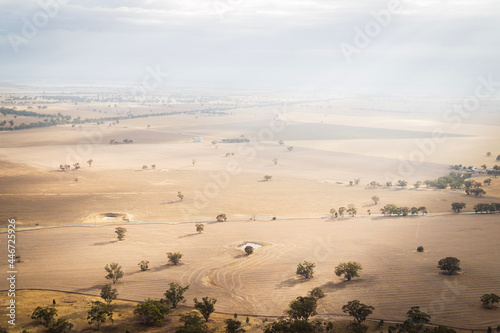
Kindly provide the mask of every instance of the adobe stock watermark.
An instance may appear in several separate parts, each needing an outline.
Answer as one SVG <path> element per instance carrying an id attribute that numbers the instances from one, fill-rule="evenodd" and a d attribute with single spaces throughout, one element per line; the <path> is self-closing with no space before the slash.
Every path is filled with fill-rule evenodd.
<path id="1" fill-rule="evenodd" d="M 433 316 L 434 315 L 439 315 L 443 313 L 446 307 L 446 305 L 452 303 L 456 301 L 457 297 L 459 297 L 461 293 L 467 289 L 467 287 L 459 284 L 458 282 L 458 278 L 454 278 L 451 282 L 447 279 L 443 279 L 444 287 L 439 295 L 439 299 L 434 299 L 429 305 L 427 309 L 429 315 Z"/>
<path id="2" fill-rule="evenodd" d="M 276 111 L 276 116 L 271 119 L 266 127 L 261 128 L 254 136 L 248 137 L 249 142 L 239 144 L 236 150 L 239 156 L 244 157 L 246 162 L 253 162 L 257 156 L 258 152 L 265 150 L 263 142 L 275 140 L 275 134 L 282 132 L 288 124 L 286 112 L 286 104 Z M 212 179 L 204 185 L 202 189 L 197 189 L 194 193 L 193 208 L 199 211 L 207 207 L 210 200 L 218 196 L 220 192 L 229 186 L 231 181 L 231 177 L 240 174 L 243 168 L 239 161 L 230 159 L 225 165 L 224 170 L 220 171 L 210 172 L 208 176 Z M 188 216 L 189 212 L 183 207 L 184 216 Z"/>
<path id="3" fill-rule="evenodd" d="M 370 14 L 372 19 L 367 22 L 362 29 L 357 26 L 353 28 L 355 33 L 352 44 L 342 42 L 339 46 L 342 53 L 349 64 L 353 61 L 352 57 L 359 54 L 371 44 L 372 40 L 376 38 L 380 35 L 384 28 L 387 28 L 391 23 L 394 15 L 400 14 L 401 0 L 391 0 L 387 5 L 387 9 L 383 9 L 379 11 L 372 11 Z"/>
<path id="4" fill-rule="evenodd" d="M 225 19 L 225 15 L 228 13 L 235 11 L 237 8 L 243 4 L 244 0 L 217 0 L 213 2 L 215 14 L 216 13 L 221 21 Z"/>
<path id="5" fill-rule="evenodd" d="M 132 95 L 136 101 L 138 97 L 144 97 L 151 93 L 151 91 L 158 89 L 160 85 L 165 81 L 163 80 L 169 77 L 169 72 L 162 72 L 159 64 L 156 64 L 155 68 L 148 66 L 144 70 L 148 73 L 143 77 L 141 86 L 135 86 L 132 91 Z"/>
<path id="6" fill-rule="evenodd" d="M 38 3 L 40 9 L 33 14 L 30 18 L 24 17 L 21 18 L 23 25 L 19 33 L 11 32 L 7 35 L 7 37 L 14 53 L 18 54 L 20 51 L 19 46 L 27 44 L 38 35 L 39 31 L 49 23 L 50 19 L 55 17 L 59 13 L 60 5 L 66 4 L 69 0 L 39 0 Z"/>
<path id="7" fill-rule="evenodd" d="M 500 87 L 500 81 L 494 81 L 492 73 L 486 77 L 481 76 L 477 78 L 479 82 L 475 87 L 473 95 L 468 96 L 460 103 L 454 105 L 446 110 L 443 114 L 442 120 L 446 123 L 451 125 L 452 129 L 456 130 L 460 128 L 463 120 L 468 118 L 472 113 L 477 111 L 480 105 L 480 101 L 491 97 L 497 92 Z M 421 139 L 416 139 L 415 142 L 417 148 L 413 150 L 406 157 L 399 156 L 400 162 L 397 171 L 397 175 L 391 172 L 386 172 L 384 175 L 386 181 L 396 181 L 402 178 L 407 177 L 415 173 L 417 167 L 421 166 L 425 162 L 427 158 L 434 154 L 438 145 L 443 143 L 448 139 L 445 135 L 445 130 L 441 127 L 436 127 L 432 132 L 431 138 Z"/>

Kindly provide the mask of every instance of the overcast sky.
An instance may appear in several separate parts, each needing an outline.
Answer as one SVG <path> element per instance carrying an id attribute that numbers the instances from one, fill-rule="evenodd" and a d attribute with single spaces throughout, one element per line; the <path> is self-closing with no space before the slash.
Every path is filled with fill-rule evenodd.
<path id="1" fill-rule="evenodd" d="M 382 23 L 377 23 L 373 13 L 383 11 L 387 14 L 391 1 L 365 0 L 170 0 L 58 0 L 0 0 L 0 81 L 36 82 L 120 82 L 139 85 L 148 73 L 147 68 L 157 68 L 168 75 L 168 85 L 191 85 L 195 86 L 222 85 L 310 88 L 377 89 L 454 89 L 468 91 L 477 84 L 477 76 L 493 74 L 500 82 L 500 0 L 402 0 L 397 11 L 393 10 L 390 17 L 382 15 Z M 371 36 L 359 37 L 357 31 L 367 30 Z M 44 11 L 42 4 L 51 4 Z"/>

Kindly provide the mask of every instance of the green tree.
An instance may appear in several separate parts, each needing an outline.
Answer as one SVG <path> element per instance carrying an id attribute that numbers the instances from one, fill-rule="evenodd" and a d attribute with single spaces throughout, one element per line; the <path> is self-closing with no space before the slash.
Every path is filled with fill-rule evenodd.
<path id="1" fill-rule="evenodd" d="M 240 326 L 242 325 L 241 321 L 235 320 L 236 319 L 231 319 L 229 318 L 224 321 L 226 325 L 225 330 L 226 333 L 242 333 L 246 331 Z"/>
<path id="2" fill-rule="evenodd" d="M 58 315 L 57 316 L 57 311 L 55 308 L 49 307 L 44 308 L 40 307 L 37 307 L 33 312 L 31 316 L 31 319 L 38 321 L 38 323 L 48 328 L 55 320 L 55 319 Z"/>
<path id="3" fill-rule="evenodd" d="M 414 188 L 417 189 L 422 185 L 422 182 L 421 181 L 417 181 L 414 185 Z"/>
<path id="4" fill-rule="evenodd" d="M 141 271 L 147 271 L 148 267 L 149 261 L 142 260 L 139 264 L 138 262 L 139 267 L 140 265 Z"/>
<path id="5" fill-rule="evenodd" d="M 325 297 L 325 293 L 323 291 L 320 287 L 316 287 L 309 291 L 308 295 L 311 297 L 313 297 L 318 300 Z"/>
<path id="6" fill-rule="evenodd" d="M 357 214 L 357 210 L 355 206 L 353 204 L 349 204 L 348 206 L 347 213 L 353 217 Z"/>
<path id="7" fill-rule="evenodd" d="M 350 261 L 346 263 L 341 263 L 336 267 L 335 268 L 335 274 L 340 277 L 342 275 L 349 281 L 354 277 L 359 277 L 359 273 L 362 269 L 362 267 L 360 263 Z"/>
<path id="8" fill-rule="evenodd" d="M 127 229 L 122 227 L 117 227 L 116 229 L 115 227 L 115 232 L 117 235 L 118 240 L 120 240 L 120 241 L 124 239 L 125 235 L 125 234 L 127 231 Z"/>
<path id="9" fill-rule="evenodd" d="M 489 186 L 490 184 L 491 186 L 492 179 L 490 178 L 488 178 L 483 181 L 484 184 Z"/>
<path id="10" fill-rule="evenodd" d="M 272 179 L 272 176 L 270 175 L 265 175 L 264 178 L 265 181 L 268 181 Z"/>
<path id="11" fill-rule="evenodd" d="M 313 277 L 314 273 L 314 267 L 317 266 L 313 263 L 309 263 L 311 262 L 304 261 L 303 263 L 299 263 L 297 267 L 296 274 L 301 276 L 305 278 L 305 279 L 309 279 Z"/>
<path id="12" fill-rule="evenodd" d="M 500 297 L 497 295 L 493 293 L 489 294 L 486 294 L 482 295 L 480 299 L 484 308 L 492 309 L 493 308 L 495 303 L 499 303 L 500 301 Z"/>
<path id="13" fill-rule="evenodd" d="M 460 202 L 453 202 L 451 205 L 453 212 L 458 213 L 460 213 L 462 209 L 464 209 L 466 207 L 466 203 Z"/>
<path id="14" fill-rule="evenodd" d="M 138 304 L 134 310 L 133 313 L 141 317 L 144 324 L 148 326 L 159 326 L 164 324 L 164 317 L 170 312 L 170 308 L 166 304 L 159 300 L 155 300 L 148 298 L 142 304 Z"/>
<path id="15" fill-rule="evenodd" d="M 218 222 L 222 222 L 226 221 L 227 218 L 225 214 L 219 214 L 216 218 L 216 219 Z"/>
<path id="16" fill-rule="evenodd" d="M 416 328 L 421 328 L 422 326 L 423 325 L 429 323 L 430 321 L 431 316 L 426 313 L 421 311 L 419 306 L 415 306 L 410 308 L 411 309 L 407 312 L 408 322 L 412 325 L 418 327 Z"/>
<path id="17" fill-rule="evenodd" d="M 289 304 L 289 308 L 286 312 L 290 319 L 308 321 L 309 317 L 313 316 L 317 314 L 317 299 L 314 297 L 301 297 L 299 296 L 293 301 Z"/>
<path id="18" fill-rule="evenodd" d="M 91 301 L 91 307 L 88 313 L 87 319 L 89 324 L 94 324 L 99 331 L 101 324 L 105 323 L 108 318 L 113 323 L 113 312 L 114 310 L 112 306 L 99 301 Z"/>
<path id="19" fill-rule="evenodd" d="M 196 230 L 198 233 L 202 233 L 204 230 L 204 224 L 200 223 L 198 223 L 194 226 L 196 226 Z"/>
<path id="20" fill-rule="evenodd" d="M 194 298 L 194 307 L 201 313 L 204 318 L 207 323 L 208 321 L 210 316 L 215 310 L 215 306 L 214 306 L 217 300 L 207 297 L 203 297 L 201 302 L 198 301 L 197 298 Z"/>
<path id="21" fill-rule="evenodd" d="M 376 206 L 379 200 L 380 200 L 379 196 L 375 195 L 370 198 L 374 201 L 374 203 Z"/>
<path id="22" fill-rule="evenodd" d="M 329 210 L 331 216 L 333 217 L 337 217 L 338 215 L 338 214 L 335 208 L 331 208 L 330 211 Z"/>
<path id="23" fill-rule="evenodd" d="M 422 215 L 427 214 L 427 210 L 425 206 L 422 206 L 418 208 L 418 211 L 421 212 Z"/>
<path id="24" fill-rule="evenodd" d="M 344 207 L 340 207 L 338 211 L 339 215 L 342 217 L 343 217 L 346 210 L 346 208 Z"/>
<path id="25" fill-rule="evenodd" d="M 105 269 L 108 273 L 108 275 L 104 277 L 107 279 L 111 279 L 114 285 L 115 283 L 116 285 L 117 280 L 123 277 L 124 276 L 124 272 L 122 270 L 120 265 L 116 263 L 112 263 L 110 264 L 105 266 Z"/>
<path id="26" fill-rule="evenodd" d="M 274 165 L 277 165 L 278 161 L 275 157 L 273 160 Z"/>
<path id="27" fill-rule="evenodd" d="M 371 314 L 375 308 L 372 306 L 366 305 L 362 303 L 361 304 L 359 300 L 352 300 L 354 301 L 349 301 L 346 305 L 342 306 L 342 311 L 345 313 L 349 313 L 349 315 L 355 318 L 358 324 L 360 324 Z"/>
<path id="28" fill-rule="evenodd" d="M 249 255 L 253 253 L 254 249 L 252 246 L 249 245 L 245 247 L 244 250 L 247 255 Z"/>
<path id="29" fill-rule="evenodd" d="M 185 325 L 176 330 L 176 333 L 206 333 L 210 332 L 207 325 L 203 322 L 203 318 L 196 312 L 192 312 L 188 313 L 182 314 L 181 313 L 179 321 Z"/>
<path id="30" fill-rule="evenodd" d="M 69 321 L 65 319 L 59 318 L 48 327 L 48 332 L 51 333 L 61 333 L 68 332 L 73 328 L 73 324 L 69 322 Z"/>
<path id="31" fill-rule="evenodd" d="M 109 305 L 112 301 L 116 299 L 118 295 L 118 293 L 117 289 L 113 288 L 112 287 L 110 284 L 106 284 L 101 290 L 100 295 L 101 298 Z"/>
<path id="32" fill-rule="evenodd" d="M 164 293 L 165 297 L 169 303 L 170 305 L 171 303 L 172 308 L 176 308 L 177 304 L 185 302 L 185 297 L 182 295 L 189 289 L 189 285 L 183 287 L 180 285 L 176 283 L 171 282 L 170 285 L 169 289 Z"/>
<path id="33" fill-rule="evenodd" d="M 481 188 L 474 188 L 469 190 L 470 193 L 475 195 L 476 196 L 481 196 L 486 194 L 486 192 Z"/>
<path id="34" fill-rule="evenodd" d="M 179 191 L 177 195 L 182 203 L 183 200 L 184 198 L 184 195 Z"/>
<path id="35" fill-rule="evenodd" d="M 451 275 L 461 271 L 460 264 L 460 260 L 454 257 L 447 257 L 440 260 L 439 259 L 438 265 L 437 267 L 444 271 L 446 271 L 448 275 Z"/>
<path id="36" fill-rule="evenodd" d="M 182 254 L 178 252 L 173 252 L 175 253 L 169 252 L 167 254 L 169 261 L 170 262 L 174 265 L 177 265 L 180 261 L 182 257 Z"/>
<path id="37" fill-rule="evenodd" d="M 403 187 L 403 188 L 407 186 L 407 181 L 405 180 L 398 180 L 397 186 Z"/>

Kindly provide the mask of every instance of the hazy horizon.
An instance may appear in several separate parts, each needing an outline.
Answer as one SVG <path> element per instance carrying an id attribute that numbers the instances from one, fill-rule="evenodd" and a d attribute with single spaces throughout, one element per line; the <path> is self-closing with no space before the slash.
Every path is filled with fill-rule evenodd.
<path id="1" fill-rule="evenodd" d="M 317 0 L 289 2 L 279 0 L 271 1 L 220 0 L 210 1 L 109 1 L 105 4 L 94 1 L 70 0 L 48 0 L 23 2 L 3 0 L 0 8 L 2 61 L 0 65 L 0 82 L 7 84 L 140 85 L 148 75 L 158 75 L 160 87 L 251 87 L 284 89 L 325 90 L 449 91 L 468 93 L 476 86 L 478 77 L 492 75 L 496 82 L 500 74 L 498 38 L 496 34 L 500 29 L 500 3 L 493 1 L 361 1 L 354 3 L 343 0 L 327 2 Z"/>

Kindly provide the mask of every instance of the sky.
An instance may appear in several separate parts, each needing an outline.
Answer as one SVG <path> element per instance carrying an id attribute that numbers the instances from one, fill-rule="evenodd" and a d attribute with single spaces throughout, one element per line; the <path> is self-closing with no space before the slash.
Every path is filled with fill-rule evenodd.
<path id="1" fill-rule="evenodd" d="M 424 91 L 443 90 L 470 91 L 477 83 L 477 77 L 492 75 L 500 81 L 500 1 L 496 0 L 206 0 L 39 0 L 0 0 L 0 82 L 29 83 L 112 83 L 140 85 L 155 72 L 161 85 L 186 86 L 272 87 L 277 88 L 316 89 Z"/>

